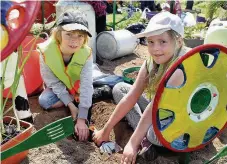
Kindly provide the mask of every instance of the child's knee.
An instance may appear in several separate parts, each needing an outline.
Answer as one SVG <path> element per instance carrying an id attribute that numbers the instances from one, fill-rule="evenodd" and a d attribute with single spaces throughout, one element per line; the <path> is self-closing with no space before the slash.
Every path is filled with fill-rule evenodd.
<path id="1" fill-rule="evenodd" d="M 158 146 L 162 146 L 162 145 L 156 135 L 153 128 L 153 125 L 151 125 L 148 130 L 147 135 L 148 136 L 146 136 L 149 141 L 153 144 L 157 145 Z"/>
<path id="2" fill-rule="evenodd" d="M 40 95 L 38 100 L 41 107 L 45 109 L 48 109 L 49 108 L 49 104 L 47 98 L 45 98 L 42 94 Z"/>
<path id="3" fill-rule="evenodd" d="M 127 93 L 129 90 L 131 85 L 128 84 L 123 82 L 119 82 L 121 83 L 117 83 L 113 88 L 112 93 L 114 95 L 118 95 L 120 93 Z"/>
<path id="4" fill-rule="evenodd" d="M 122 82 L 118 83 L 114 86 L 112 90 L 112 94 L 114 95 L 114 94 L 119 92 L 121 85 Z"/>

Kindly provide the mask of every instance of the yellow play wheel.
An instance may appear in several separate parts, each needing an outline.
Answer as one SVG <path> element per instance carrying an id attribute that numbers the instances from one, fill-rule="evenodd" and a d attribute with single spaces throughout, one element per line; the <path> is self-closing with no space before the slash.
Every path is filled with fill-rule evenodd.
<path id="1" fill-rule="evenodd" d="M 180 58 L 170 67 L 165 75 L 162 79 L 158 88 L 154 101 L 152 113 L 152 122 L 154 126 L 154 130 L 158 138 L 165 147 L 174 151 L 181 152 L 188 152 L 200 149 L 209 143 L 227 126 L 227 48 L 216 44 L 207 44 L 194 48 L 185 55 Z M 184 74 L 184 82 L 181 86 L 175 87 L 168 86 L 166 85 L 171 76 L 175 71 L 177 69 L 181 69 Z"/>
<path id="2" fill-rule="evenodd" d="M 2 25 L 0 27 L 1 32 L 0 30 L 0 32 L 1 36 L 0 34 L 1 37 L 0 42 L 0 51 L 2 51 L 7 45 L 9 40 L 9 36 L 7 31 L 5 27 Z"/>
<path id="3" fill-rule="evenodd" d="M 33 24 L 40 7 L 41 3 L 40 1 L 32 1 L 16 0 L 12 0 L 10 1 L 1 1 L 1 23 L 2 27 L 1 32 L 1 48 L 0 61 L 2 61 L 10 55 L 20 44 L 28 33 Z M 3 27 L 4 25 L 4 29 L 6 32 L 3 31 Z M 3 36 L 2 33 L 3 32 L 5 33 Z M 6 35 L 7 32 L 7 36 L 4 36 Z"/>

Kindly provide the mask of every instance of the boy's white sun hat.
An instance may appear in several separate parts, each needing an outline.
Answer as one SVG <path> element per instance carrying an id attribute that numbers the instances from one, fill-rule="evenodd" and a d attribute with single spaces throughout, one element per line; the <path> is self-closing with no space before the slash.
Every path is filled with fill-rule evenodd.
<path id="1" fill-rule="evenodd" d="M 179 34 L 182 38 L 184 35 L 184 26 L 182 20 L 176 15 L 172 14 L 169 12 L 165 11 L 157 14 L 151 18 L 144 32 L 137 34 L 136 33 L 137 38 L 146 37 L 157 35 L 159 35 L 169 30 L 173 30 Z"/>

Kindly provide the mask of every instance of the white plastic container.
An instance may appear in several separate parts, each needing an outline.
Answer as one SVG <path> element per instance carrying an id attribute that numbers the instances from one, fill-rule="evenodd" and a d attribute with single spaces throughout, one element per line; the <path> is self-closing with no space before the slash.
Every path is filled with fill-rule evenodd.
<path id="1" fill-rule="evenodd" d="M 92 49 L 93 61 L 96 62 L 96 36 L 97 36 L 96 32 L 96 28 L 95 13 L 93 7 L 89 4 L 83 2 L 73 1 L 73 0 L 71 1 L 59 0 L 56 5 L 56 19 L 58 19 L 59 15 L 60 15 L 64 12 L 69 11 L 75 11 L 79 10 L 86 15 L 86 16 L 88 23 L 88 28 L 92 36 L 89 40 L 88 44 Z"/>
<path id="2" fill-rule="evenodd" d="M 219 44 L 227 47 L 227 21 L 222 21 L 218 19 L 214 20 L 213 20 L 210 25 L 206 33 L 205 39 L 204 40 L 204 44 Z"/>
<path id="3" fill-rule="evenodd" d="M 117 31 L 109 31 L 101 32 L 97 37 L 97 41 L 96 39 L 97 45 L 97 52 L 101 57 L 111 60 L 120 57 L 131 54 L 135 49 L 139 42 L 139 41 L 134 34 L 127 30 L 119 30 Z"/>

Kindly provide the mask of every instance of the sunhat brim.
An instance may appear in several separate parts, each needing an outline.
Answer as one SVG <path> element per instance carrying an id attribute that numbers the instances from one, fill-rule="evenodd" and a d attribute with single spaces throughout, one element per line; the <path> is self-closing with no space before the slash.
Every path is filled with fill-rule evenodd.
<path id="1" fill-rule="evenodd" d="M 158 35 L 159 35 L 171 29 L 169 28 L 165 28 L 163 29 L 159 29 L 153 30 L 149 31 L 151 30 L 147 31 L 145 30 L 144 32 L 136 34 L 137 39 L 138 38 L 147 37 Z"/>
<path id="2" fill-rule="evenodd" d="M 83 25 L 77 23 L 73 23 L 71 24 L 67 24 L 62 26 L 62 28 L 66 31 L 80 30 L 85 31 L 88 33 L 89 37 L 93 37 L 92 36 L 89 31 L 88 28 Z"/>

